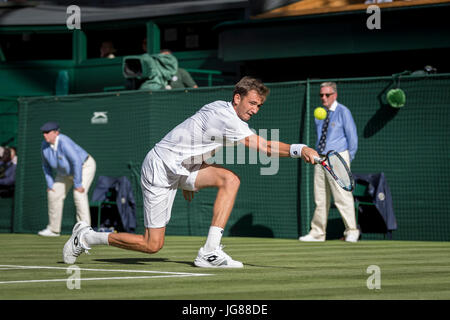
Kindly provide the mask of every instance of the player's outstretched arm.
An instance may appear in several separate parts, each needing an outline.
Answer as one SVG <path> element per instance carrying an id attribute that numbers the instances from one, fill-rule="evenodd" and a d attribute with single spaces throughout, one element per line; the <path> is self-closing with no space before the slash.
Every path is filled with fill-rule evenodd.
<path id="1" fill-rule="evenodd" d="M 314 149 L 310 148 L 305 145 L 297 144 L 292 144 L 292 145 L 277 141 L 269 141 L 255 134 L 247 137 L 239 142 L 243 143 L 247 147 L 255 149 L 268 155 L 268 156 L 291 157 L 302 157 L 303 161 L 315 164 L 314 157 L 319 157 L 318 153 Z"/>

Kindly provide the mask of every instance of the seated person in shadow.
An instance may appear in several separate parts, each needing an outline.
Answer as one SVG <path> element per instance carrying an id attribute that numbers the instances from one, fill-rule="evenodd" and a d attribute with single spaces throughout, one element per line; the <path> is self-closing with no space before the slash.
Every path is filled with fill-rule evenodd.
<path id="1" fill-rule="evenodd" d="M 12 196 L 14 192 L 15 181 L 16 175 L 16 166 L 17 160 L 15 152 L 15 148 L 5 147 L 7 148 L 3 148 L 3 153 L 0 159 L 0 192 L 1 196 Z"/>
<path id="2" fill-rule="evenodd" d="M 182 68 L 178 67 L 177 73 L 172 77 L 168 85 L 171 87 L 167 89 L 186 88 L 198 88 L 198 86 L 188 71 Z M 164 54 L 172 54 L 171 50 L 165 49 L 164 49 L 159 53 Z"/>
<path id="3" fill-rule="evenodd" d="M 107 41 L 103 41 L 100 48 L 100 57 L 103 58 L 108 58 L 110 59 L 115 58 L 115 55 L 117 51 L 114 46 L 113 42 L 108 40 Z"/>

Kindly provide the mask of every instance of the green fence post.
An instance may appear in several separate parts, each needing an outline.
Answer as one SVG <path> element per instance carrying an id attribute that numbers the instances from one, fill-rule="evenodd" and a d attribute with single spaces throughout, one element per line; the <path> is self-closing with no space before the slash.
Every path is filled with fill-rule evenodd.
<path id="1" fill-rule="evenodd" d="M 73 36 L 72 41 L 73 45 L 72 52 L 72 60 L 77 64 L 79 64 L 87 59 L 87 43 L 86 34 L 81 30 L 77 29 L 73 31 Z"/>
<path id="2" fill-rule="evenodd" d="M 147 22 L 146 27 L 147 33 L 146 37 L 147 41 L 147 53 L 150 54 L 155 54 L 160 53 L 160 32 L 159 28 L 154 22 L 150 21 L 151 22 Z"/>
<path id="3" fill-rule="evenodd" d="M 306 220 L 305 224 L 303 228 L 304 230 L 303 234 L 305 234 L 309 231 L 307 227 L 310 220 L 311 203 L 310 190 L 310 172 L 311 168 L 310 164 L 305 166 L 306 180 Z M 305 142 L 309 147 L 310 143 L 310 82 L 308 78 L 306 81 L 306 103 L 305 126 Z"/>

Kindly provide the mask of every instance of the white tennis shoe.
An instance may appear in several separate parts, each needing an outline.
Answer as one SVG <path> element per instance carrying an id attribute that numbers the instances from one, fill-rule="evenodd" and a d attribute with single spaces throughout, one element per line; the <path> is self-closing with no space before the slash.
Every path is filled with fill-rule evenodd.
<path id="1" fill-rule="evenodd" d="M 209 268 L 242 268 L 243 266 L 242 262 L 236 261 L 234 260 L 221 249 L 225 246 L 221 245 L 214 250 L 210 252 L 205 252 L 203 247 L 199 248 L 198 255 L 193 264 L 198 267 Z"/>
<path id="2" fill-rule="evenodd" d="M 309 234 L 307 234 L 307 235 L 299 237 L 299 241 L 306 242 L 323 242 L 326 240 L 322 239 L 319 239 L 315 238 Z"/>
<path id="3" fill-rule="evenodd" d="M 350 234 L 345 237 L 345 241 L 348 242 L 354 243 L 358 242 L 359 238 L 359 235 L 351 234 Z"/>
<path id="4" fill-rule="evenodd" d="M 64 263 L 68 264 L 72 264 L 76 262 L 77 257 L 81 255 L 84 252 L 88 253 L 91 248 L 87 247 L 82 240 L 84 234 L 92 229 L 89 224 L 83 221 L 79 221 L 81 222 L 76 223 L 73 229 L 72 235 L 69 240 L 65 244 L 63 250 L 63 257 Z"/>
<path id="5" fill-rule="evenodd" d="M 38 232 L 38 235 L 46 237 L 59 237 L 60 235 L 59 233 L 55 233 L 50 230 L 51 229 L 46 228 Z"/>

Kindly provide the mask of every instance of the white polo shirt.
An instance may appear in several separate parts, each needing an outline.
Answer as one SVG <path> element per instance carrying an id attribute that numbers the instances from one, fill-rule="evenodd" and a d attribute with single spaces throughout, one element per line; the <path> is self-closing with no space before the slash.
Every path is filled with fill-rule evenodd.
<path id="1" fill-rule="evenodd" d="M 200 164 L 205 160 L 212 156 L 213 152 L 224 146 L 231 145 L 255 133 L 251 131 L 247 123 L 240 119 L 237 115 L 231 103 L 224 101 L 216 101 L 204 106 L 192 116 L 180 124 L 168 133 L 161 141 L 157 143 L 153 149 L 165 164 L 173 173 L 181 175 L 189 175 L 190 173 L 185 166 L 192 164 Z"/>

